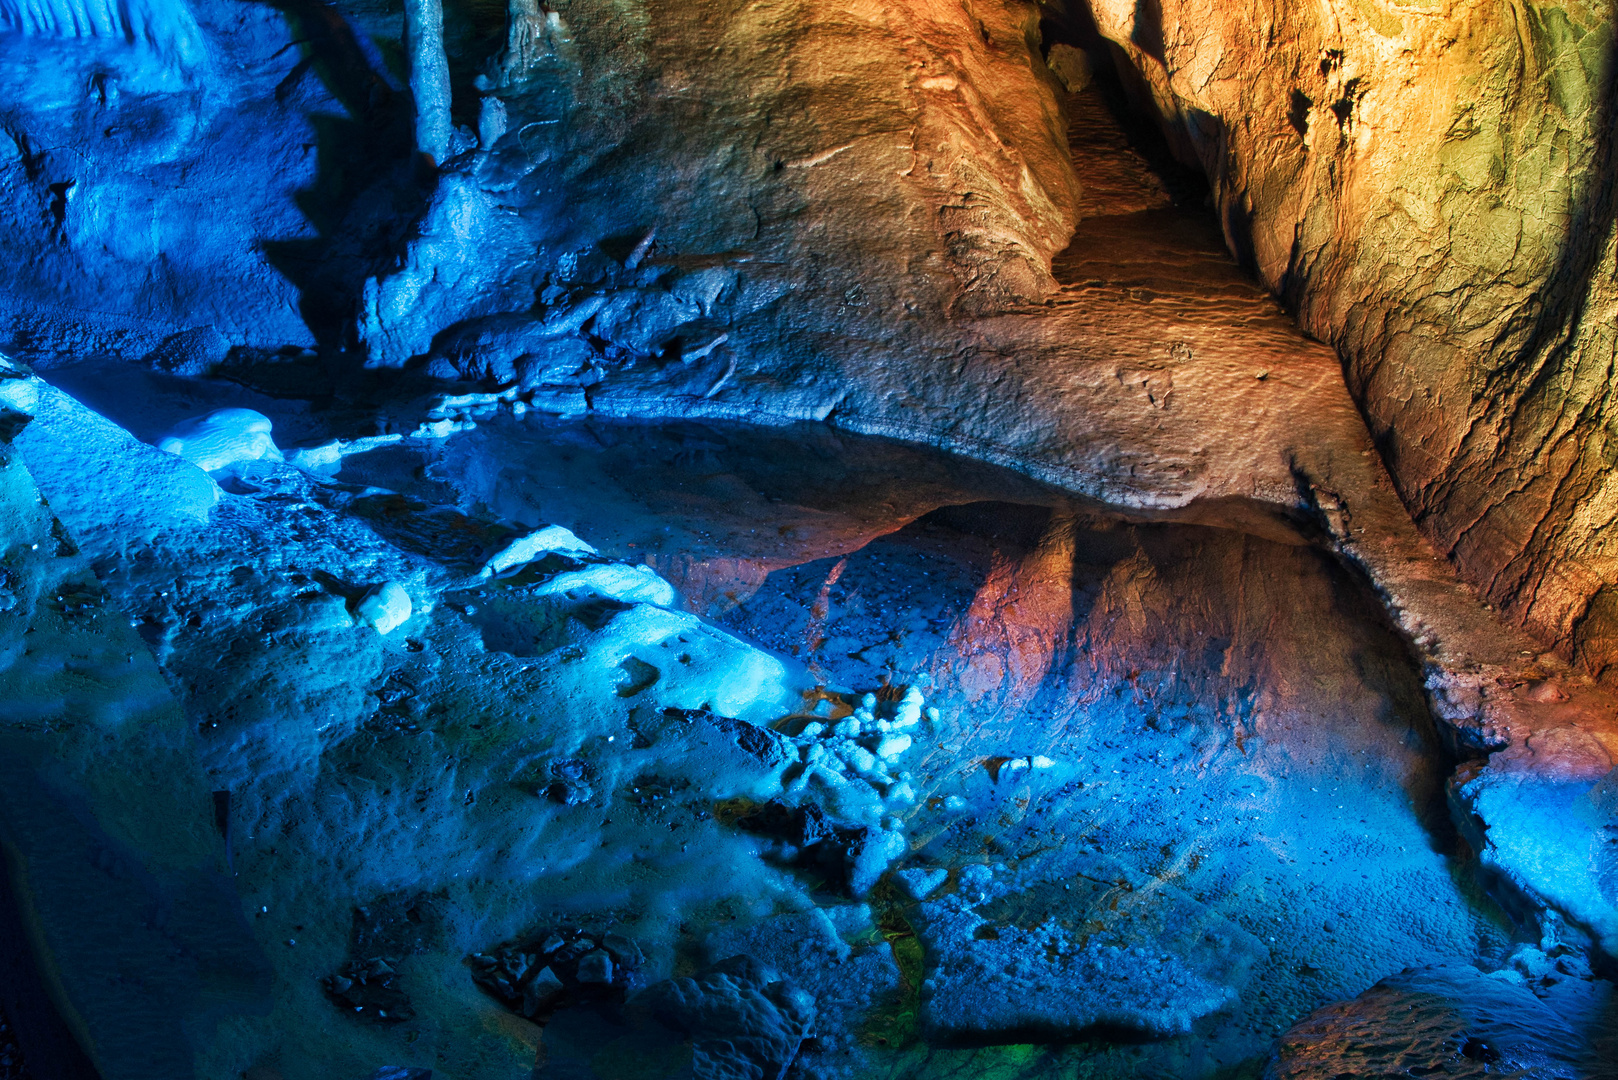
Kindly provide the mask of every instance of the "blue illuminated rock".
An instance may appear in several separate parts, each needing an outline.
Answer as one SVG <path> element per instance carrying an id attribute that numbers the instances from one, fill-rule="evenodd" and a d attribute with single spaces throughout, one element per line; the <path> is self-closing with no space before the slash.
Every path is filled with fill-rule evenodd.
<path id="1" fill-rule="evenodd" d="M 272 438 L 273 422 L 267 417 L 251 409 L 228 408 L 183 421 L 157 441 L 157 449 L 180 456 L 208 473 L 235 464 L 266 459 L 280 461 L 281 455 Z"/>

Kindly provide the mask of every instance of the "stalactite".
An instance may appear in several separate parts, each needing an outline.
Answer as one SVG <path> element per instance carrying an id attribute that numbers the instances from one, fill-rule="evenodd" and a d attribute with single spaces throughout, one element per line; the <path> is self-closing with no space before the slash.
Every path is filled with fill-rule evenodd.
<path id="1" fill-rule="evenodd" d="M 531 77 L 539 63 L 556 52 L 558 44 L 567 41 L 560 13 L 548 9 L 541 0 L 508 0 L 508 28 L 507 47 L 501 59 L 501 75 L 504 85 L 519 83 Z"/>
<path id="2" fill-rule="evenodd" d="M 100 39 L 147 46 L 170 63 L 191 67 L 203 60 L 204 48 L 202 33 L 184 0 L 0 0 L 0 29 L 12 29 L 31 36 L 76 39 Z"/>
<path id="3" fill-rule="evenodd" d="M 544 14 L 538 0 L 508 0 L 508 40 L 503 62 L 504 73 L 507 82 L 519 81 L 524 78 L 535 61 L 545 50 Z"/>
<path id="4" fill-rule="evenodd" d="M 406 43 L 409 66 L 409 81 L 416 112 L 415 131 L 417 148 L 439 164 L 448 154 L 452 130 L 450 111 L 451 93 L 447 56 L 443 39 L 443 12 L 440 0 L 405 0 Z"/>

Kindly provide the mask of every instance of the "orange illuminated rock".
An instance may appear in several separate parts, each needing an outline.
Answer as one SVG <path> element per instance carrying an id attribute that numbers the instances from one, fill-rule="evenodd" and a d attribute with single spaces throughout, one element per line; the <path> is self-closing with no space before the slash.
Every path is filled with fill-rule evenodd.
<path id="1" fill-rule="evenodd" d="M 1585 2 L 1508 9 L 1457 1 L 1420 5 L 1382 0 L 1311 6 L 1268 2 L 1094 0 L 1093 15 L 1183 156 L 1207 170 L 1230 248 L 1293 308 L 1305 331 L 1340 348 L 1355 393 L 1405 500 L 1441 551 L 1514 620 L 1598 674 L 1618 660 L 1618 563 L 1612 554 L 1615 491 L 1606 431 L 1618 416 L 1608 390 L 1615 353 L 1614 204 L 1611 194 L 1612 24 L 1607 7 Z"/>

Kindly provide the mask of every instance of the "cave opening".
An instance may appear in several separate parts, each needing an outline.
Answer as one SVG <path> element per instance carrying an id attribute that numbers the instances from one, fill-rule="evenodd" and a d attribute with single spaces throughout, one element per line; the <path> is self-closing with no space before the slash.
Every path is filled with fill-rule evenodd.
<path id="1" fill-rule="evenodd" d="M 1072 118 L 1068 133 L 1077 166 L 1090 171 L 1082 216 L 1108 216 L 1167 205 L 1195 209 L 1212 207 L 1212 194 L 1202 165 L 1185 146 L 1176 155 L 1147 86 L 1118 47 L 1102 35 L 1087 2 L 1079 1 L 1043 11 L 1040 26 L 1042 52 L 1049 67 L 1054 46 L 1078 51 L 1084 59 L 1072 72 L 1066 70 L 1061 52 L 1056 53 L 1055 73 L 1069 97 L 1066 103 Z M 1102 171 L 1110 158 L 1114 163 L 1112 175 Z M 1142 165 L 1150 177 L 1140 175 Z"/>

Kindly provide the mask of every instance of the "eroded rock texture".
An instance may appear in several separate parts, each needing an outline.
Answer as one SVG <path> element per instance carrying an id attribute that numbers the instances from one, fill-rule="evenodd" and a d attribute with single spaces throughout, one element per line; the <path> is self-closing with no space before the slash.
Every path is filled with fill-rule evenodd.
<path id="1" fill-rule="evenodd" d="M 1405 500 L 1430 537 L 1508 615 L 1599 674 L 1616 658 L 1611 478 L 1613 263 L 1611 12 L 1602 4 L 1418 5 L 1371 0 L 1315 6 L 1167 2 L 1149 5 L 1096 0 L 1093 17 L 1164 121 L 1180 154 L 1207 170 L 1230 246 L 1296 312 L 1303 329 L 1340 349 L 1351 383 Z"/>
<path id="2" fill-rule="evenodd" d="M 1432 967 L 1408 970 L 1382 981 L 1357 998 L 1316 1011 L 1284 1035 L 1265 1075 L 1272 1080 L 1314 1080 L 1342 1076 L 1442 1075 L 1460 1077 L 1499 1075 L 1545 1078 L 1568 1076 L 1603 1078 L 1618 1074 L 1612 1053 L 1610 985 L 1591 980 L 1573 964 L 1530 948 L 1518 952 L 1513 966 L 1486 977 L 1472 969 Z"/>
<path id="3" fill-rule="evenodd" d="M 1039 58 L 1035 8 L 1018 4 L 969 11 L 960 5 L 859 5 L 832 13 L 801 1 L 755 5 L 613 4 L 587 1 L 558 7 L 541 32 L 521 35 L 498 67 L 499 92 L 483 99 L 505 116 L 505 133 L 444 176 L 404 267 L 368 285 L 360 325 L 372 364 L 393 365 L 436 351 L 473 373 L 511 378 L 517 361 L 543 356 L 586 323 L 622 357 L 679 357 L 699 361 L 724 333 L 730 355 L 798 366 L 826 347 L 820 335 L 844 336 L 850 349 L 907 336 L 905 322 L 942 316 L 958 295 L 976 307 L 1041 297 L 1050 289 L 1049 262 L 1071 231 L 1078 189 L 1060 135 L 1062 122 Z M 720 390 L 723 362 L 696 393 L 711 397 Z M 468 242 L 483 252 L 475 261 L 461 258 Z"/>
<path id="4" fill-rule="evenodd" d="M 0 735 L 18 748 L 0 814 L 20 904 L 55 904 L 38 958 L 105 1075 L 300 1077 L 580 1075 L 1230 1075 L 1364 1069 L 1518 1064 L 1475 1004 L 1549 1015 L 1572 1034 L 1550 1063 L 1598 1059 L 1604 987 L 1585 966 L 1618 958 L 1618 709 L 1597 680 L 1618 650 L 1606 474 L 1613 282 L 1608 9 L 1566 6 L 971 0 L 517 0 L 501 5 L 154 0 L 128 5 L 0 2 L 0 306 L 18 363 L 2 360 Z M 1407 1039 L 1416 1056 L 1366 1058 L 1365 1031 Z M 100 891 L 113 935 L 72 938 Z M 132 1057 L 142 1008 L 173 1038 Z"/>

